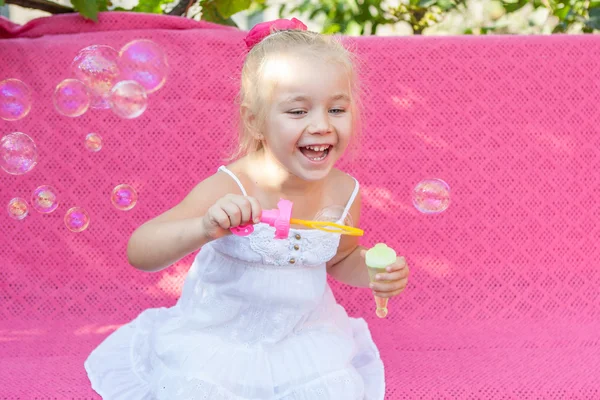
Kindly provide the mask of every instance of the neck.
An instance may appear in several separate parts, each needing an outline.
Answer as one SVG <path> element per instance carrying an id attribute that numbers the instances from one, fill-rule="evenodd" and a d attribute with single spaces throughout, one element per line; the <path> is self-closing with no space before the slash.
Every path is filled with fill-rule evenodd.
<path id="1" fill-rule="evenodd" d="M 247 169 L 247 174 L 255 183 L 259 187 L 266 192 L 275 195 L 284 195 L 289 198 L 302 198 L 305 196 L 322 191 L 325 185 L 325 180 L 313 181 L 307 181 L 289 173 L 276 159 L 268 154 L 264 149 L 261 149 L 250 155 L 249 159 L 252 163 L 253 167 Z"/>

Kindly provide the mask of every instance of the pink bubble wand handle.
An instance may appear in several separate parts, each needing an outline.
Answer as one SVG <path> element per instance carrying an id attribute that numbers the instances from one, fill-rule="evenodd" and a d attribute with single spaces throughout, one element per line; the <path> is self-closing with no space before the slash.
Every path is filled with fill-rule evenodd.
<path id="1" fill-rule="evenodd" d="M 266 223 L 276 228 L 275 238 L 280 239 L 284 239 L 288 237 L 289 233 L 292 208 L 293 203 L 290 200 L 280 199 L 277 205 L 278 209 L 263 210 L 263 211 L 260 217 L 260 222 Z M 232 233 L 241 236 L 246 236 L 250 234 L 255 230 L 252 224 L 247 224 L 246 225 L 242 225 L 230 229 Z"/>

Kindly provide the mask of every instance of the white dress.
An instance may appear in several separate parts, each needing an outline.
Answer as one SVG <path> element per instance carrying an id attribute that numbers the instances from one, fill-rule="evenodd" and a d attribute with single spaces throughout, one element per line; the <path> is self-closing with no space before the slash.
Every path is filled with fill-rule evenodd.
<path id="1" fill-rule="evenodd" d="M 343 307 L 337 304 L 326 279 L 326 262 L 336 254 L 341 235 L 315 230 L 291 229 L 288 239 L 274 239 L 274 227 L 259 222 L 251 235 L 244 237 L 230 235 L 211 242 L 202 247 L 188 273 L 181 296 L 176 305 L 170 308 L 147 309 L 132 321 L 113 332 L 89 356 L 84 364 L 93 388 L 105 399 L 113 400 L 164 399 L 251 400 L 383 400 L 385 389 L 383 364 L 364 319 L 349 318 Z M 357 192 L 358 182 L 340 220 L 344 220 Z M 220 167 L 236 181 L 245 196 L 245 190 L 238 179 L 226 167 Z"/>

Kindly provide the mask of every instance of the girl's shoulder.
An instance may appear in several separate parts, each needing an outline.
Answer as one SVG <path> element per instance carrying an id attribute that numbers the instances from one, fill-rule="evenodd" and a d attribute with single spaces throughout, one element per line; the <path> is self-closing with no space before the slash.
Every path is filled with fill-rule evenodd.
<path id="1" fill-rule="evenodd" d="M 333 168 L 329 176 L 330 182 L 329 186 L 338 193 L 342 196 L 346 196 L 352 192 L 359 187 L 358 181 L 351 175 L 337 168 Z"/>

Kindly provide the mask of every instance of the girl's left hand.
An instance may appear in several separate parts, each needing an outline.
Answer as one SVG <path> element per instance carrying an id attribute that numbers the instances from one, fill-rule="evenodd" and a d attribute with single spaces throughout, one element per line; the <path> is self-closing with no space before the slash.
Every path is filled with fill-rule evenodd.
<path id="1" fill-rule="evenodd" d="M 370 283 L 369 287 L 373 290 L 374 295 L 384 298 L 388 298 L 396 296 L 403 292 L 406 287 L 408 282 L 409 270 L 408 266 L 404 257 L 401 256 L 396 258 L 396 262 L 386 267 L 386 272 L 376 274 L 376 281 Z M 367 251 L 363 250 L 360 254 L 364 257 Z"/>

